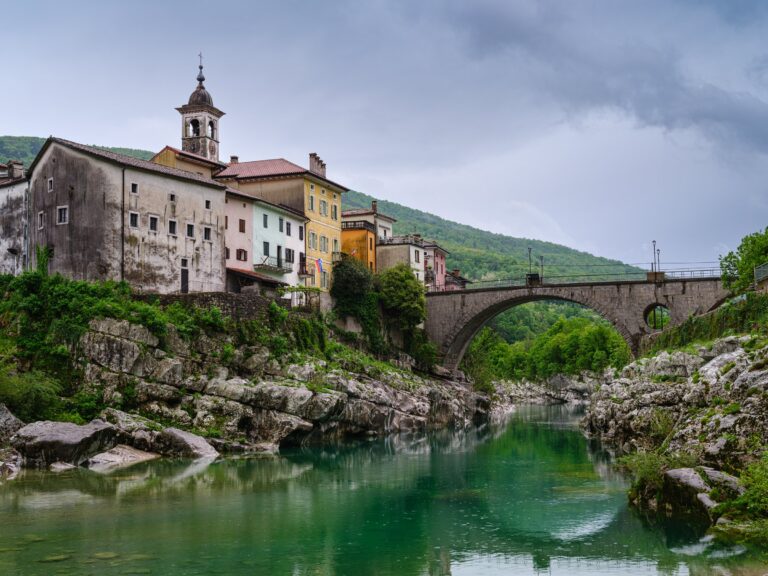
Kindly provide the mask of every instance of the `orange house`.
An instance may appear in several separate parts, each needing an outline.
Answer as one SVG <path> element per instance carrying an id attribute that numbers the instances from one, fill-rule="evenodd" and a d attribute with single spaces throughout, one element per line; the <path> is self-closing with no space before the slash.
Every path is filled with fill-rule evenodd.
<path id="1" fill-rule="evenodd" d="M 342 244 L 342 252 L 347 254 L 364 263 L 372 273 L 376 273 L 376 236 L 374 224 L 364 220 L 354 220 L 348 221 L 344 220 L 342 224 L 341 238 Z"/>

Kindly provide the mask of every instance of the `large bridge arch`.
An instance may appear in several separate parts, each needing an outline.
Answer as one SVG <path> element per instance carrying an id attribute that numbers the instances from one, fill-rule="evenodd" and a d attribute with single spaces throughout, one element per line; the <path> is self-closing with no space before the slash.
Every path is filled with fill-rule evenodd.
<path id="1" fill-rule="evenodd" d="M 644 282 L 626 282 L 508 287 L 428 294 L 425 328 L 430 339 L 437 345 L 445 367 L 453 370 L 458 367 L 472 339 L 488 321 L 503 311 L 522 304 L 539 300 L 557 300 L 571 302 L 590 308 L 610 322 L 628 343 L 633 353 L 637 353 L 642 337 L 655 331 L 645 324 L 644 313 L 652 304 L 662 304 L 670 310 L 670 325 L 680 324 L 689 316 L 709 311 L 729 295 L 722 287 L 720 279 L 668 280 L 662 283 Z"/>

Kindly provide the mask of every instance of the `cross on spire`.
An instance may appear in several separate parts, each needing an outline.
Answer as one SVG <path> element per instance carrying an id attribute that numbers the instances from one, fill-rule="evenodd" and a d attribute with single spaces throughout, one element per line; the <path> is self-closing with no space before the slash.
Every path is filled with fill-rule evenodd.
<path id="1" fill-rule="evenodd" d="M 203 57 L 202 50 L 199 54 L 199 72 L 197 78 L 198 82 L 202 85 L 202 83 L 205 79 L 205 78 L 203 74 Z"/>

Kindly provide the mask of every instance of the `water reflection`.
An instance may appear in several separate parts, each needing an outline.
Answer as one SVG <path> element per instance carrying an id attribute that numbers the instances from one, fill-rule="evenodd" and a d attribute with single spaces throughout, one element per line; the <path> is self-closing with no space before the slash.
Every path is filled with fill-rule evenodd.
<path id="1" fill-rule="evenodd" d="M 512 414 L 508 422 L 460 432 L 442 432 L 423 437 L 404 436 L 288 452 L 281 456 L 205 463 L 153 461 L 103 476 L 79 469 L 59 475 L 31 472 L 0 488 L 0 574 L 49 574 L 53 565 L 60 573 L 259 574 L 443 575 L 452 574 L 708 574 L 715 570 L 746 575 L 760 564 L 741 549 L 723 549 L 675 527 L 651 527 L 626 507 L 625 480 L 613 471 L 608 453 L 585 441 L 575 426 L 580 413 L 566 408 L 531 407 Z"/>

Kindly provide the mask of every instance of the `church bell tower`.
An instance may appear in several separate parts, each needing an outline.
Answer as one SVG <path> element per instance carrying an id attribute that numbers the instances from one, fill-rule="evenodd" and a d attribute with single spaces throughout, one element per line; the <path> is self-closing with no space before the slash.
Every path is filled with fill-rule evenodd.
<path id="1" fill-rule="evenodd" d="M 215 161 L 219 161 L 219 120 L 225 113 L 214 107 L 211 95 L 204 87 L 205 78 L 203 74 L 202 53 L 200 57 L 199 72 L 197 77 L 198 85 L 192 93 L 187 104 L 177 108 L 182 117 L 182 150 Z"/>

